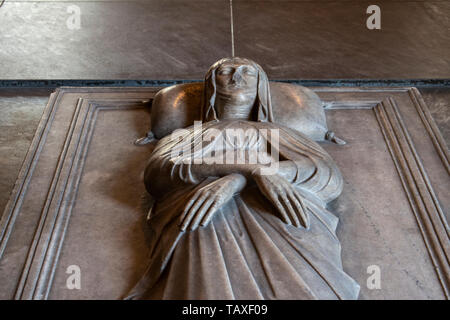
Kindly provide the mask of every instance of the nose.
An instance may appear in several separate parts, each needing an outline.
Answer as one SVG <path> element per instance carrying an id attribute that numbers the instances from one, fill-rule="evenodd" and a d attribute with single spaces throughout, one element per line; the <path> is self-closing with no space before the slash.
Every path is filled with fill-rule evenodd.
<path id="1" fill-rule="evenodd" d="M 240 69 L 237 69 L 233 74 L 231 81 L 234 84 L 241 84 L 244 80 L 242 76 L 242 73 Z"/>

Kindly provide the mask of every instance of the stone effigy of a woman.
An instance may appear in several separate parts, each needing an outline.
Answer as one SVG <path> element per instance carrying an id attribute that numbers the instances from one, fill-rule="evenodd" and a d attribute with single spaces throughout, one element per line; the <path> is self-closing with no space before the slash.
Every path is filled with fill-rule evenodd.
<path id="1" fill-rule="evenodd" d="M 145 274 L 128 295 L 128 299 L 357 299 L 360 286 L 344 272 L 340 255 L 341 247 L 335 232 L 338 220 L 326 207 L 328 202 L 338 197 L 343 188 L 343 179 L 333 159 L 315 142 L 300 132 L 274 122 L 267 76 L 259 65 L 248 59 L 230 58 L 217 61 L 207 73 L 203 89 L 202 123 L 175 132 L 161 139 L 153 151 L 145 172 L 146 189 L 156 200 L 149 222 L 151 232 L 149 264 Z"/>

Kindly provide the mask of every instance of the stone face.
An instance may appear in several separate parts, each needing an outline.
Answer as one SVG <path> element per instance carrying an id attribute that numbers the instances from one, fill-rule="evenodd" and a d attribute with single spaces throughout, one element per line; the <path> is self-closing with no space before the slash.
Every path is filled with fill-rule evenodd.
<path id="1" fill-rule="evenodd" d="M 148 100 L 154 96 L 158 88 L 67 88 L 58 90 L 49 101 L 1 223 L 0 268 L 1 298 L 69 299 L 117 299 L 126 294 L 143 272 L 147 253 L 145 216 L 148 205 L 141 174 L 151 150 L 149 146 L 140 147 L 133 145 L 134 140 L 144 134 L 149 126 Z M 444 290 L 448 289 L 448 265 L 443 257 L 448 248 L 443 214 L 448 213 L 449 200 L 447 196 L 449 187 L 447 151 L 420 95 L 414 88 L 378 89 L 347 88 L 312 88 L 327 105 L 326 114 L 329 128 L 348 142 L 345 146 L 323 143 L 323 147 L 334 158 L 344 177 L 344 192 L 329 208 L 341 218 L 337 231 L 342 247 L 344 270 L 361 285 L 360 299 L 445 299 Z M 68 290 L 66 269 L 71 265 L 79 265 L 82 275 L 81 290 Z M 381 271 L 381 290 L 367 289 L 368 267 L 378 265 Z M 440 272 L 444 280 L 441 284 L 436 271 Z M 431 246 L 426 249 L 424 237 Z M 434 268 L 432 258 L 438 267 Z"/>

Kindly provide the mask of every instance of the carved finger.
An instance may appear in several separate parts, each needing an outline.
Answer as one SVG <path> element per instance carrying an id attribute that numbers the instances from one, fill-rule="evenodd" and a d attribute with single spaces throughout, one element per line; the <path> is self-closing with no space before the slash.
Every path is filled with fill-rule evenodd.
<path id="1" fill-rule="evenodd" d="M 296 215 L 299 220 L 301 226 L 307 228 L 307 225 L 306 214 L 303 209 L 303 207 L 301 203 L 294 194 L 295 193 L 289 193 L 288 196 L 292 204 Z"/>
<path id="2" fill-rule="evenodd" d="M 192 220 L 192 221 L 190 224 L 190 230 L 192 231 L 196 229 L 201 221 L 205 214 L 211 206 L 214 200 L 212 197 L 210 197 L 204 201 L 202 205 L 197 211 L 197 212 Z"/>
<path id="3" fill-rule="evenodd" d="M 180 226 L 187 213 L 193 205 L 197 199 L 202 195 L 201 190 L 199 190 L 194 193 L 194 194 L 189 200 L 186 205 L 179 219 L 180 221 Z"/>
<path id="4" fill-rule="evenodd" d="M 266 183 L 263 182 L 265 178 L 262 176 L 258 176 L 258 179 L 255 179 L 256 182 L 261 192 L 275 207 L 280 214 L 280 218 L 285 224 L 290 225 L 292 224 L 283 206 L 278 199 L 278 193 L 274 191 L 272 191 L 276 189 L 274 187 L 270 188 L 271 187 L 267 187 Z"/>
<path id="5" fill-rule="evenodd" d="M 293 224 L 292 223 L 284 207 L 278 199 L 278 196 L 276 195 L 275 194 L 271 200 L 272 202 L 278 210 L 281 216 L 281 220 L 286 224 L 289 225 Z"/>
<path id="6" fill-rule="evenodd" d="M 296 227 L 298 227 L 301 225 L 296 213 L 296 212 L 293 207 L 293 205 L 290 200 L 286 192 L 280 196 L 281 197 L 280 201 L 284 206 L 286 210 L 289 215 L 293 225 Z"/>
<path id="7" fill-rule="evenodd" d="M 293 192 L 293 195 L 296 200 L 298 200 L 299 204 L 298 209 L 301 219 L 304 222 L 303 225 L 306 229 L 309 229 L 310 225 L 309 218 L 307 211 L 307 208 L 302 198 L 297 192 Z"/>
<path id="8" fill-rule="evenodd" d="M 203 194 L 197 199 L 188 212 L 182 223 L 181 228 L 182 231 L 185 231 L 190 222 L 193 218 L 199 207 L 203 204 L 205 200 L 208 196 L 208 194 L 204 193 L 206 194 Z"/>
<path id="9" fill-rule="evenodd" d="M 201 226 L 205 226 L 208 225 L 214 214 L 217 211 L 221 205 L 222 204 L 218 201 L 216 199 L 209 208 L 207 212 L 203 218 L 201 222 Z"/>

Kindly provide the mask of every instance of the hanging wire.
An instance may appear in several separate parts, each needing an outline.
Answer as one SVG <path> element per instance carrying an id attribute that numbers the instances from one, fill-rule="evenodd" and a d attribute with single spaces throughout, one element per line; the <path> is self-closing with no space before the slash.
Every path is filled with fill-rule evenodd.
<path id="1" fill-rule="evenodd" d="M 234 30 L 233 15 L 233 11 L 232 0 L 229 1 L 230 5 L 230 13 L 231 31 L 231 41 L 232 57 L 236 56 L 235 55 L 234 37 Z"/>

